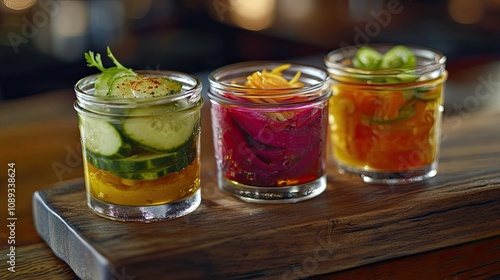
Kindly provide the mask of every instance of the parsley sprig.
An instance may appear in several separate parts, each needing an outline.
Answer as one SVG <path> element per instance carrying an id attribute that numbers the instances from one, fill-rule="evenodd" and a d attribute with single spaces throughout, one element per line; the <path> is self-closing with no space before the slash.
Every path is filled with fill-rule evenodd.
<path id="1" fill-rule="evenodd" d="M 127 76 L 134 76 L 138 75 L 131 69 L 125 67 L 114 57 L 108 45 L 107 50 L 107 55 L 112 61 L 115 66 L 108 68 L 104 67 L 100 54 L 89 51 L 84 54 L 85 59 L 89 67 L 95 67 L 102 72 L 96 80 L 95 85 L 96 95 L 107 96 L 109 93 L 111 85 L 115 79 L 120 77 Z"/>
<path id="2" fill-rule="evenodd" d="M 132 69 L 124 67 L 115 57 L 114 57 L 108 45 L 107 50 L 107 54 L 110 59 L 111 59 L 115 66 L 114 67 L 106 68 L 104 67 L 101 59 L 101 55 L 97 52 L 95 55 L 93 51 L 89 51 L 84 55 L 89 67 L 95 67 L 99 69 L 104 74 L 115 74 L 122 71 L 127 72 L 130 74 L 135 75 L 135 74 Z"/>

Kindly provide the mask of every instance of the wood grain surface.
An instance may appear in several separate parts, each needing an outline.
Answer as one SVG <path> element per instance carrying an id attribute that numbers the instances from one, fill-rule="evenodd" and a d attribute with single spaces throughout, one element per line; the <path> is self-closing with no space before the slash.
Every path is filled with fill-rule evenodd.
<path id="1" fill-rule="evenodd" d="M 90 213 L 85 204 L 84 188 L 80 180 L 37 192 L 35 196 L 35 217 L 38 231 L 57 255 L 69 264 L 79 277 L 86 279 L 107 279 L 118 273 L 124 272 L 139 279 L 151 279 L 159 275 L 164 279 L 222 278 L 239 279 L 253 278 L 272 279 L 295 279 L 339 271 L 382 261 L 434 250 L 500 235 L 500 125 L 498 113 L 476 114 L 462 122 L 460 129 L 445 129 L 438 176 L 423 183 L 393 187 L 363 184 L 359 180 L 338 174 L 330 167 L 328 187 L 324 194 L 310 201 L 285 205 L 258 205 L 245 203 L 219 192 L 216 185 L 213 161 L 206 161 L 202 170 L 203 202 L 199 209 L 185 217 L 165 222 L 149 224 L 112 222 Z"/>

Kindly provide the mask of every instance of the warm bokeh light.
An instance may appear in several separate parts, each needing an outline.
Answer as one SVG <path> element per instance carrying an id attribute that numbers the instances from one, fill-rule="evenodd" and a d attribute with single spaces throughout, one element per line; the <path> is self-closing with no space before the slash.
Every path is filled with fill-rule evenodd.
<path id="1" fill-rule="evenodd" d="M 452 19 L 459 23 L 466 24 L 472 24 L 480 21 L 484 13 L 485 8 L 483 1 L 473 0 L 449 0 L 448 11 Z"/>
<path id="2" fill-rule="evenodd" d="M 254 0 L 250 1 L 234 0 L 230 0 L 229 5 L 231 13 L 231 18 L 234 24 L 244 29 L 256 31 L 264 29 L 270 26 L 274 20 L 275 14 L 276 0 Z"/>
<path id="3" fill-rule="evenodd" d="M 51 19 L 51 23 L 50 27 L 51 33 L 51 54 L 58 59 L 62 61 L 71 62 L 81 60 L 83 51 L 86 51 L 86 44 L 90 27 L 90 8 L 91 2 L 87 1 L 68 1 L 59 6 L 59 12 L 54 14 Z"/>
<path id="4" fill-rule="evenodd" d="M 89 10 L 88 3 L 81 1 L 69 1 L 63 5 L 60 6 L 61 11 L 54 16 L 52 20 L 52 27 L 54 32 L 56 36 L 72 37 L 73 36 L 80 36 L 86 33 L 89 27 Z"/>
<path id="5" fill-rule="evenodd" d="M 22 10 L 27 9 L 34 5 L 35 4 L 37 0 L 3 0 L 4 5 L 9 8 L 13 10 Z"/>

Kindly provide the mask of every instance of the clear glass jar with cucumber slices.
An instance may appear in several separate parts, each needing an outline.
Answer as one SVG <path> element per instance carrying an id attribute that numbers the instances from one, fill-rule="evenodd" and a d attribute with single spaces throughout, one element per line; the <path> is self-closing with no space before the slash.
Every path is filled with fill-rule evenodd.
<path id="1" fill-rule="evenodd" d="M 422 47 L 395 45 L 367 45 L 345 47 L 330 52 L 325 58 L 325 63 L 333 80 L 332 85 L 333 94 L 330 100 L 330 132 L 331 154 L 341 173 L 351 173 L 361 176 L 366 183 L 399 184 L 421 181 L 436 175 L 440 141 L 440 130 L 443 107 L 444 87 L 447 75 L 445 68 L 446 57 L 439 52 Z"/>
<path id="2" fill-rule="evenodd" d="M 202 87 L 200 80 L 188 74 L 172 71 L 134 71 L 125 68 L 116 61 L 108 48 L 108 54 L 117 67 L 104 68 L 99 56 L 89 52 L 86 56 L 89 65 L 99 68 L 102 73 L 86 77 L 76 83 L 75 88 L 77 99 L 74 106 L 78 114 L 83 153 L 85 180 L 89 207 L 100 215 L 114 220 L 150 222 L 178 217 L 192 212 L 199 206 L 201 199 L 200 190 L 199 159 L 200 112 L 203 102 L 200 94 Z"/>

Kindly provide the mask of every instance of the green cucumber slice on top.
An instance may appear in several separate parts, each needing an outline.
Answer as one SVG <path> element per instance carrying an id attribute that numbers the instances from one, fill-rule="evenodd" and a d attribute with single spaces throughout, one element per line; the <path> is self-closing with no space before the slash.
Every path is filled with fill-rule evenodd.
<path id="1" fill-rule="evenodd" d="M 107 49 L 107 53 L 108 57 L 112 60 L 115 65 L 114 67 L 105 68 L 102 62 L 100 53 L 95 54 L 91 51 L 86 52 L 84 56 L 89 67 L 94 67 L 98 68 L 101 72 L 96 79 L 94 87 L 95 87 L 95 96 L 108 96 L 110 87 L 113 81 L 117 78 L 125 76 L 136 76 L 136 73 L 131 69 L 126 68 L 118 62 L 112 53 L 108 45 Z"/>
<path id="2" fill-rule="evenodd" d="M 98 155 L 114 158 L 127 156 L 131 150 L 130 144 L 124 142 L 121 135 L 113 125 L 104 119 L 89 117 L 80 117 L 79 120 L 83 136 L 82 143 L 88 151 Z"/>
<path id="3" fill-rule="evenodd" d="M 393 47 L 383 54 L 368 46 L 361 47 L 356 53 L 352 61 L 354 67 L 360 69 L 379 70 L 390 69 L 411 68 L 415 67 L 417 64 L 417 58 L 408 47 L 402 45 L 398 45 Z M 412 69 L 409 69 L 401 73 L 388 77 L 375 77 L 369 80 L 375 83 L 387 84 L 391 84 L 405 82 L 412 82 L 417 80 L 419 76 L 413 73 Z"/>
<path id="4" fill-rule="evenodd" d="M 111 85 L 108 96 L 112 97 L 135 98 L 147 98 L 156 97 L 178 93 L 183 88 L 181 83 L 165 77 L 148 77 L 139 75 L 137 76 L 125 76 L 114 79 Z"/>
<path id="5" fill-rule="evenodd" d="M 110 90 L 114 82 L 118 79 L 128 77 L 133 78 L 136 76 L 135 75 L 128 72 L 122 71 L 115 71 L 116 73 L 115 74 L 101 75 L 96 79 L 95 86 L 95 95 L 98 96 L 109 96 L 110 94 Z"/>
<path id="6" fill-rule="evenodd" d="M 362 46 L 357 52 L 352 62 L 354 67 L 356 68 L 369 69 L 377 69 L 379 64 L 383 57 L 381 53 L 372 48 L 367 46 Z"/>
<path id="7" fill-rule="evenodd" d="M 383 69 L 398 68 L 411 68 L 416 66 L 417 60 L 413 53 L 407 46 L 398 45 L 393 47 L 384 54 L 380 62 L 379 68 Z"/>
<path id="8" fill-rule="evenodd" d="M 171 151 L 183 145 L 189 141 L 198 129 L 199 123 L 199 112 L 195 110 L 191 112 L 182 112 L 178 114 L 172 114 L 165 116 L 132 117 L 125 120 L 123 124 L 123 132 L 126 136 L 128 138 L 146 148 L 148 148 L 154 151 Z"/>

